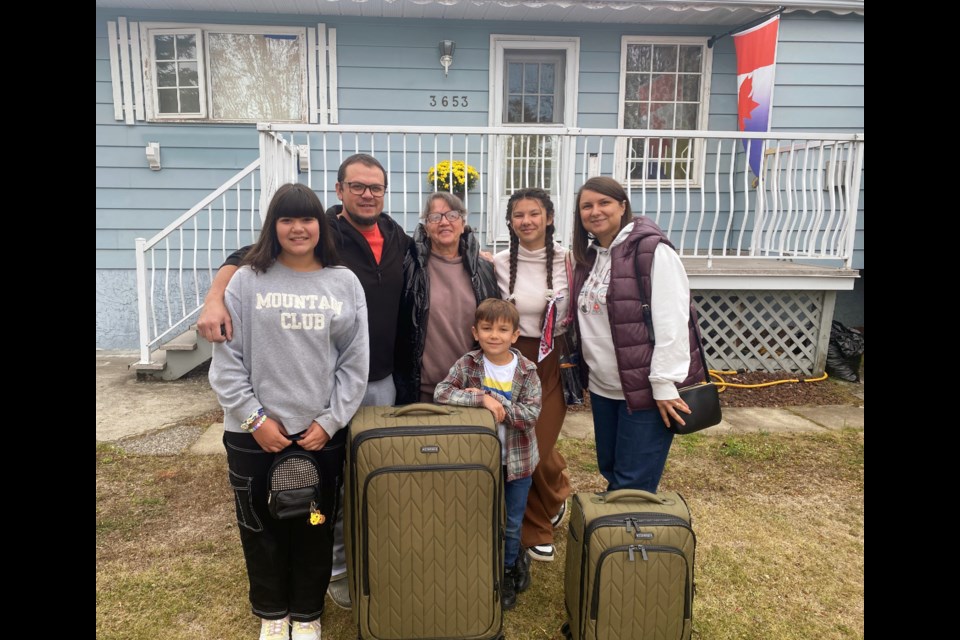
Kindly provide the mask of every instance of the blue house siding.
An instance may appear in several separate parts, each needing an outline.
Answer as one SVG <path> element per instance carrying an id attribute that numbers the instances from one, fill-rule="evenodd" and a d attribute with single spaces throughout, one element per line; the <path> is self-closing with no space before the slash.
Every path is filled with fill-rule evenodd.
<path id="1" fill-rule="evenodd" d="M 337 30 L 337 55 L 339 122 L 345 124 L 480 126 L 488 124 L 490 34 L 580 37 L 577 126 L 588 128 L 617 127 L 621 35 L 666 35 L 710 37 L 728 28 L 658 25 L 531 23 L 506 22 L 368 19 L 320 16 L 98 11 L 96 33 L 96 166 L 97 346 L 106 348 L 135 347 L 136 341 L 133 238 L 152 236 L 257 157 L 258 138 L 254 124 L 159 124 L 139 122 L 131 126 L 114 119 L 106 23 L 122 14 L 130 21 L 273 25 L 314 27 L 319 21 Z M 781 25 L 773 119 L 775 131 L 863 131 L 863 17 L 820 14 L 784 14 Z M 708 120 L 709 130 L 734 130 L 736 126 L 736 64 L 732 38 L 723 38 L 714 47 Z M 458 43 L 448 78 L 443 76 L 436 44 L 439 39 L 453 39 Z M 467 96 L 468 107 L 430 108 L 429 96 Z M 161 143 L 161 171 L 149 170 L 143 149 L 151 140 Z M 863 214 L 860 210 L 854 267 L 863 267 Z"/>

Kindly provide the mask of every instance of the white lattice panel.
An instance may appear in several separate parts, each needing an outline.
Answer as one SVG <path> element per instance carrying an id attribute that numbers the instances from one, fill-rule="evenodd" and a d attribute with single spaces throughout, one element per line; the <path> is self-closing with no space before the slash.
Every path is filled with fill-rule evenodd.
<path id="1" fill-rule="evenodd" d="M 704 290 L 693 292 L 708 364 L 713 369 L 744 369 L 748 371 L 786 371 L 809 375 L 813 374 L 822 360 L 817 352 L 821 328 L 825 324 L 823 320 L 825 294 L 823 291 Z"/>

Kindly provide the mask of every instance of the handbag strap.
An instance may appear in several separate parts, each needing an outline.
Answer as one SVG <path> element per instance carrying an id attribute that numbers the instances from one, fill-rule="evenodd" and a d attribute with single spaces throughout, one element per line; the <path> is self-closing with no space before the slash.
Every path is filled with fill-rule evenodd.
<path id="1" fill-rule="evenodd" d="M 635 256 L 633 261 L 635 268 L 642 313 L 644 322 L 647 327 L 649 337 L 651 344 L 655 345 L 656 341 L 653 327 L 652 314 L 649 300 L 652 296 L 651 292 L 647 291 Z M 710 381 L 708 367 L 703 346 L 703 342 L 698 321 L 698 318 L 691 294 L 689 309 L 689 318 L 688 322 L 692 324 L 696 338 L 698 349 L 702 361 L 705 383 Z"/>
<path id="2" fill-rule="evenodd" d="M 575 307 L 575 301 L 572 299 L 574 282 L 573 281 L 573 269 L 571 257 L 572 253 L 570 250 L 565 253 L 565 266 L 567 281 L 568 297 L 569 297 L 566 317 L 562 321 L 564 327 L 569 327 L 573 320 L 573 315 Z"/>

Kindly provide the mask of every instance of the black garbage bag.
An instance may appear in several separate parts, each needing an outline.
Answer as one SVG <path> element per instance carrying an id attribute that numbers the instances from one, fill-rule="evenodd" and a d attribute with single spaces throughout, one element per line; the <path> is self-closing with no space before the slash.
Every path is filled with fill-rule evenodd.
<path id="1" fill-rule="evenodd" d="M 830 376 L 853 382 L 859 382 L 860 359 L 864 352 L 864 337 L 859 331 L 848 327 L 837 321 L 833 321 L 832 325 L 825 370 Z"/>

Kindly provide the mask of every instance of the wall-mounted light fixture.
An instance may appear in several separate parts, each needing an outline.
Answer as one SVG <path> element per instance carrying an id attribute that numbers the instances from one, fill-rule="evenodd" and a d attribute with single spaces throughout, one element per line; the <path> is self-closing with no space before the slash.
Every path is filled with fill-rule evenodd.
<path id="1" fill-rule="evenodd" d="M 160 158 L 160 143 L 156 142 L 149 142 L 145 149 L 146 156 L 148 163 L 150 169 L 157 171 L 161 169 Z"/>
<path id="2" fill-rule="evenodd" d="M 440 62 L 444 69 L 445 78 L 448 74 L 448 70 L 453 61 L 453 54 L 456 46 L 454 41 L 450 40 L 444 40 L 439 43 L 439 49 L 441 54 L 440 58 Z"/>

